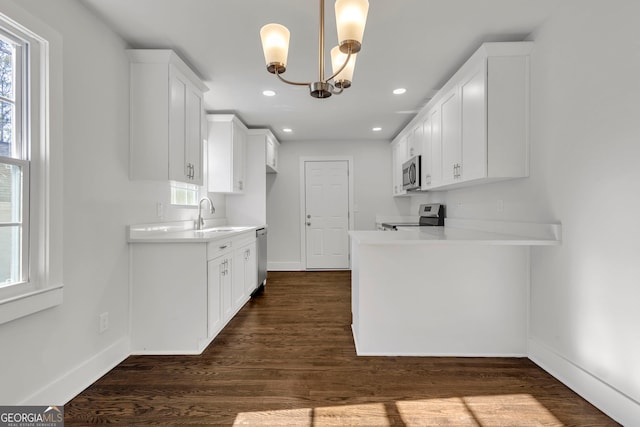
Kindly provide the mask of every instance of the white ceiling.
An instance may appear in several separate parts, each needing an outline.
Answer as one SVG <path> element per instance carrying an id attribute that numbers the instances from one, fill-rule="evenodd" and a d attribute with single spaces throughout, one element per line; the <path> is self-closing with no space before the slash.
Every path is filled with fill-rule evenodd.
<path id="1" fill-rule="evenodd" d="M 552 13 L 556 0 L 371 0 L 362 51 L 358 55 L 353 86 L 343 94 L 326 99 L 311 98 L 306 87 L 285 85 L 266 71 L 258 32 L 265 23 L 276 22 L 286 26 L 292 32 L 286 78 L 297 81 L 316 81 L 318 72 L 318 0 L 81 0 L 129 43 L 131 48 L 172 48 L 203 78 L 210 90 L 205 96 L 205 108 L 210 112 L 234 112 L 250 127 L 270 127 L 281 141 L 314 140 L 349 140 L 392 139 L 468 57 L 485 41 L 520 41 L 541 25 Z M 330 65 L 328 52 L 337 42 L 332 0 L 326 0 L 326 28 L 327 76 Z M 393 95 L 392 89 L 405 86 L 407 93 L 401 96 Z M 268 98 L 261 94 L 264 89 L 274 89 L 278 95 Z M 371 132 L 373 126 L 383 127 L 381 132 Z M 282 132 L 284 126 L 294 130 L 289 134 Z"/>

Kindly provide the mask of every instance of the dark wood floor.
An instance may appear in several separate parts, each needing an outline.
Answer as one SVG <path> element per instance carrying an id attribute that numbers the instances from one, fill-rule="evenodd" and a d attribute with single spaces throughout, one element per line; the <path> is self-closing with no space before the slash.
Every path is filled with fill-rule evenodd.
<path id="1" fill-rule="evenodd" d="M 116 425 L 169 425 L 332 426 L 608 426 L 617 424 L 527 359 L 481 358 L 356 357 L 350 328 L 350 272 L 289 272 L 270 274 L 265 294 L 251 300 L 200 356 L 131 356 L 65 406 L 65 426 L 109 423 Z"/>

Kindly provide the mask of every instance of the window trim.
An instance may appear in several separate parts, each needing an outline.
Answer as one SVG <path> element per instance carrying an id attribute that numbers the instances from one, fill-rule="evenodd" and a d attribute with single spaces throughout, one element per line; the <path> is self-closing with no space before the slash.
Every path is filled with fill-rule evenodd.
<path id="1" fill-rule="evenodd" d="M 28 98 L 29 118 L 27 127 L 23 120 L 22 129 L 29 142 L 30 175 L 29 180 L 29 266 L 28 283 L 0 288 L 0 324 L 61 304 L 63 300 L 62 267 L 62 211 L 61 207 L 62 187 L 62 175 L 57 169 L 52 171 L 51 164 L 61 164 L 61 147 L 59 143 L 52 145 L 51 139 L 62 142 L 62 102 L 62 62 L 61 39 L 59 35 L 20 8 L 12 8 L 11 13 L 47 38 L 42 37 L 5 14 L 0 12 L 0 27 L 4 32 L 28 44 L 24 63 L 27 68 L 27 81 L 23 83 L 23 94 Z M 54 99 L 50 94 L 51 89 L 56 94 Z M 53 112 L 55 121 L 49 119 Z M 52 110 L 51 99 L 55 102 Z M 54 46 L 53 53 L 50 41 Z"/>

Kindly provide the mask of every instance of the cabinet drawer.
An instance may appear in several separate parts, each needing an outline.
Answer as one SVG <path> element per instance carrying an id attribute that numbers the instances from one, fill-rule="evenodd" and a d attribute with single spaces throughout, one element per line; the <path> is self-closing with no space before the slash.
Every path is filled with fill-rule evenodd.
<path id="1" fill-rule="evenodd" d="M 215 241 L 207 243 L 207 259 L 211 260 L 233 249 L 232 242 L 230 239 L 225 239 L 223 240 Z"/>

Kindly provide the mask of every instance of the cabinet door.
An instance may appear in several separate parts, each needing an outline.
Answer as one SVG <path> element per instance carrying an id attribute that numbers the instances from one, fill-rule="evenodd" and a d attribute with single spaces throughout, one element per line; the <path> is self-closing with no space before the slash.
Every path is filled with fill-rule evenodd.
<path id="1" fill-rule="evenodd" d="M 461 121 L 460 100 L 458 88 L 457 87 L 452 90 L 444 97 L 440 107 L 441 113 L 442 166 L 442 178 L 443 184 L 447 184 L 452 183 L 458 180 L 460 174 L 461 156 Z"/>
<path id="2" fill-rule="evenodd" d="M 197 88 L 189 84 L 186 88 L 186 107 L 185 114 L 186 128 L 185 155 L 187 167 L 187 174 L 190 183 L 203 185 L 202 162 L 203 140 L 202 129 L 203 110 L 202 95 Z"/>
<path id="3" fill-rule="evenodd" d="M 215 335 L 221 330 L 223 325 L 222 298 L 222 284 L 224 280 L 224 257 L 220 257 L 210 261 L 208 261 L 208 290 L 207 294 L 208 304 L 208 314 L 207 333 L 209 338 Z"/>
<path id="4" fill-rule="evenodd" d="M 271 137 L 267 137 L 266 142 L 266 159 L 267 173 L 277 173 L 278 150 L 278 146 L 277 142 L 272 139 Z"/>
<path id="5" fill-rule="evenodd" d="M 234 251 L 234 267 L 232 276 L 233 286 L 232 293 L 233 303 L 233 312 L 237 311 L 244 303 L 246 293 L 245 288 L 246 275 L 245 266 L 245 258 L 246 254 L 245 247 L 241 247 Z"/>
<path id="6" fill-rule="evenodd" d="M 245 183 L 245 172 L 247 135 L 241 128 L 234 123 L 233 128 L 233 159 L 232 163 L 233 171 L 233 192 L 239 193 L 244 191 Z"/>
<path id="7" fill-rule="evenodd" d="M 222 313 L 225 324 L 229 320 L 231 319 L 234 313 L 233 295 L 232 268 L 233 256 L 226 256 L 222 261 L 223 265 L 222 269 L 223 273 L 222 276 L 221 289 Z"/>
<path id="8" fill-rule="evenodd" d="M 430 140 L 431 150 L 431 188 L 441 185 L 442 181 L 442 134 L 441 130 L 442 126 L 442 119 L 440 107 L 438 106 L 429 112 L 430 121 L 430 128 L 431 136 Z"/>
<path id="9" fill-rule="evenodd" d="M 247 295 L 254 291 L 257 287 L 258 275 L 258 271 L 256 252 L 256 243 L 251 243 L 245 247 L 244 265 L 245 275 L 245 291 Z"/>
<path id="10" fill-rule="evenodd" d="M 462 133 L 461 137 L 462 149 L 462 173 L 461 180 L 465 181 L 487 177 L 487 134 L 485 66 L 483 61 L 479 66 L 475 68 L 463 79 L 460 87 L 462 116 Z"/>
<path id="11" fill-rule="evenodd" d="M 208 135 L 208 192 L 231 192 L 232 188 L 232 146 L 233 130 L 231 122 L 210 121 Z"/>
<path id="12" fill-rule="evenodd" d="M 432 184 L 433 163 L 432 160 L 432 140 L 431 117 L 429 113 L 423 124 L 423 136 L 422 143 L 421 174 L 422 174 L 421 181 L 421 189 L 426 190 L 430 188 Z"/>
<path id="13" fill-rule="evenodd" d="M 247 134 L 245 129 L 232 116 L 221 118 L 215 115 L 209 115 L 208 149 L 208 191 L 223 193 L 242 193 L 245 187 L 245 169 Z"/>
<path id="14" fill-rule="evenodd" d="M 402 165 L 405 161 L 406 157 L 406 140 L 401 140 L 393 143 L 392 146 L 392 174 L 393 194 L 394 196 L 406 194 L 402 187 Z"/>
<path id="15" fill-rule="evenodd" d="M 407 158 L 410 158 L 414 156 L 422 155 L 423 133 L 423 127 L 422 122 L 414 127 L 407 137 Z"/>
<path id="16" fill-rule="evenodd" d="M 188 170 L 185 151 L 187 122 L 186 124 L 186 98 L 188 81 L 184 75 L 177 70 L 175 66 L 170 66 L 170 70 L 169 74 L 170 80 L 169 122 L 169 179 L 188 183 L 190 174 Z"/>

